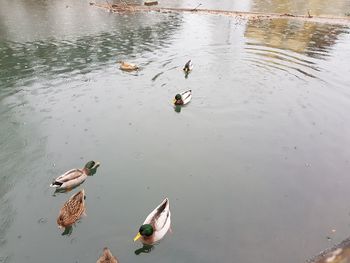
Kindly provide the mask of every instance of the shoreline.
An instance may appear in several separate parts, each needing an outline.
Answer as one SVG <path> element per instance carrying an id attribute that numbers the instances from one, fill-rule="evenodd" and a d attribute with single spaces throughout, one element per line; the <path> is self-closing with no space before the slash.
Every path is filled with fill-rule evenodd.
<path id="1" fill-rule="evenodd" d="M 106 10 L 110 12 L 119 13 L 123 13 L 127 12 L 131 13 L 136 12 L 147 12 L 170 13 L 189 13 L 193 14 L 214 15 L 218 15 L 242 19 L 252 21 L 270 20 L 279 19 L 285 19 L 306 22 L 329 24 L 350 26 L 350 17 L 326 16 L 312 16 L 311 14 L 305 15 L 296 15 L 288 13 L 269 13 L 253 12 L 237 11 L 219 10 L 209 9 L 187 8 L 171 8 L 151 6 L 136 5 L 122 4 L 115 4 L 111 5 L 94 3 L 95 2 L 90 2 L 90 5 L 99 8 Z"/>

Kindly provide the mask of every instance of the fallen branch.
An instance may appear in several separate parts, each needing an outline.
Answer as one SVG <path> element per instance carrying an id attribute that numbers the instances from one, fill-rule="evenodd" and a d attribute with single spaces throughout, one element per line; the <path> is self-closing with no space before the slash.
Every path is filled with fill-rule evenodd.
<path id="1" fill-rule="evenodd" d="M 174 13 L 194 13 L 198 14 L 221 15 L 231 17 L 235 17 L 243 19 L 252 20 L 262 20 L 281 19 L 285 19 L 303 21 L 318 23 L 322 23 L 342 25 L 350 25 L 350 17 L 320 16 L 311 16 L 309 12 L 307 15 L 297 15 L 286 13 L 282 14 L 276 13 L 266 13 L 252 12 L 232 11 L 220 10 L 204 9 L 174 8 L 166 8 L 150 6 L 134 5 L 119 5 L 121 4 L 112 5 L 111 9 L 104 4 L 91 3 L 89 4 L 103 9 L 112 10 L 112 12 L 126 12 L 130 11 L 135 12 L 147 12 Z"/>

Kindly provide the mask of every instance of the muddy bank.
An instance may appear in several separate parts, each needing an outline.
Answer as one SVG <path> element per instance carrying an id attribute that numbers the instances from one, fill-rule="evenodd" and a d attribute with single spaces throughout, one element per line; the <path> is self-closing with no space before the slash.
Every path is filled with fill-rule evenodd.
<path id="1" fill-rule="evenodd" d="M 121 13 L 122 12 L 149 12 L 172 13 L 187 13 L 209 15 L 220 15 L 225 16 L 232 17 L 245 20 L 260 20 L 281 19 L 285 19 L 303 21 L 311 22 L 316 23 L 323 23 L 339 25 L 350 25 L 350 17 L 321 16 L 313 16 L 311 12 L 305 15 L 297 15 L 286 13 L 281 14 L 277 13 L 268 13 L 250 12 L 232 11 L 220 10 L 202 9 L 196 8 L 192 9 L 188 8 L 170 8 L 151 6 L 134 5 L 124 4 L 116 4 L 110 5 L 106 4 L 102 4 L 91 2 L 90 5 L 107 10 L 111 12 Z"/>
<path id="2" fill-rule="evenodd" d="M 339 243 L 341 244 L 338 244 L 333 247 L 321 252 L 320 254 L 314 257 L 307 261 L 305 262 L 308 263 L 349 263 L 350 261 L 350 238 L 349 238 Z"/>

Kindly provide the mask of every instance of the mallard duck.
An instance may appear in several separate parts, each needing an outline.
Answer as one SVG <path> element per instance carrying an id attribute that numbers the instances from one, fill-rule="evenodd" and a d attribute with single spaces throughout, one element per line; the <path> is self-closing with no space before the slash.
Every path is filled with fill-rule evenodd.
<path id="1" fill-rule="evenodd" d="M 123 61 L 119 61 L 120 65 L 120 69 L 126 71 L 132 71 L 137 70 L 140 68 L 136 65 L 131 63 L 128 63 Z"/>
<path id="2" fill-rule="evenodd" d="M 113 256 L 110 250 L 106 247 L 105 247 L 103 251 L 103 252 L 102 256 L 98 259 L 96 263 L 118 263 L 118 262 L 117 258 Z"/>
<path id="3" fill-rule="evenodd" d="M 185 73 L 189 73 L 193 68 L 193 64 L 191 60 L 189 60 L 185 65 L 183 69 L 185 72 Z"/>
<path id="4" fill-rule="evenodd" d="M 192 90 L 189 90 L 185 91 L 179 94 L 176 94 L 174 99 L 173 101 L 174 105 L 184 105 L 188 103 L 189 103 L 192 98 Z"/>
<path id="5" fill-rule="evenodd" d="M 60 211 L 59 215 L 57 219 L 57 223 L 60 228 L 66 228 L 70 226 L 75 223 L 78 219 L 80 219 L 83 214 L 85 214 L 85 192 L 83 188 L 82 190 L 70 197 L 68 201 L 64 204 Z"/>
<path id="6" fill-rule="evenodd" d="M 168 198 L 165 198 L 162 203 L 151 212 L 147 217 L 134 239 L 134 242 L 139 239 L 142 243 L 147 245 L 151 245 L 158 241 L 162 239 L 169 230 L 170 228 L 171 218 L 170 220 L 171 215 L 169 207 L 169 202 Z"/>
<path id="7" fill-rule="evenodd" d="M 87 176 L 93 174 L 93 173 L 97 168 L 100 164 L 99 162 L 91 161 L 90 161 L 81 169 L 73 169 L 68 171 L 62 175 L 58 177 L 51 183 L 50 187 L 57 188 L 58 190 L 61 189 L 70 189 L 82 183 L 86 180 Z"/>

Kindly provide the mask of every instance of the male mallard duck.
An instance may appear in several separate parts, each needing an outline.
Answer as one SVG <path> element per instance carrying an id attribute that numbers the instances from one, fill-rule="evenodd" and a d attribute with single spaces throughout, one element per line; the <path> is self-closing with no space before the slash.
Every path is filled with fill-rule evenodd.
<path id="1" fill-rule="evenodd" d="M 120 63 L 120 69 L 126 71 L 130 71 L 137 70 L 140 68 L 136 65 L 131 63 L 128 63 L 123 61 L 118 62 Z"/>
<path id="2" fill-rule="evenodd" d="M 61 229 L 63 227 L 65 228 L 70 226 L 76 222 L 84 213 L 85 215 L 85 193 L 83 188 L 82 190 L 70 197 L 68 201 L 64 204 L 60 211 L 59 215 L 57 219 L 57 223 Z"/>
<path id="3" fill-rule="evenodd" d="M 176 95 L 173 101 L 174 105 L 184 105 L 188 103 L 189 103 L 192 98 L 192 90 L 187 90 L 189 91 L 185 91 L 179 94 L 176 94 Z"/>
<path id="4" fill-rule="evenodd" d="M 193 68 L 193 64 L 191 60 L 189 60 L 185 65 L 183 69 L 185 72 L 185 73 L 189 73 Z"/>
<path id="5" fill-rule="evenodd" d="M 163 238 L 170 228 L 171 219 L 170 218 L 171 214 L 169 208 L 169 202 L 168 198 L 165 198 L 162 203 L 151 212 L 147 217 L 143 224 L 140 228 L 138 234 L 134 237 L 134 242 L 139 239 L 140 239 L 142 243 L 147 245 L 151 245 Z"/>
<path id="6" fill-rule="evenodd" d="M 106 247 L 105 247 L 103 251 L 103 252 L 102 256 L 98 259 L 96 263 L 118 263 L 118 262 L 117 258 L 113 256 L 110 250 Z"/>
<path id="7" fill-rule="evenodd" d="M 73 169 L 68 171 L 62 175 L 56 178 L 52 184 L 49 186 L 59 189 L 69 189 L 74 187 L 84 182 L 88 175 L 91 175 L 93 172 L 100 164 L 99 162 L 91 161 L 90 161 L 81 169 Z"/>

